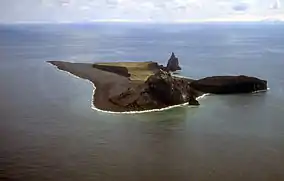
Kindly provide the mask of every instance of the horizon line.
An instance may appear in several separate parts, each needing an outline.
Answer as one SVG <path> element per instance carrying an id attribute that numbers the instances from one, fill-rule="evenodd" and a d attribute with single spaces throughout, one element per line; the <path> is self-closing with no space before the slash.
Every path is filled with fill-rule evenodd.
<path id="1" fill-rule="evenodd" d="M 154 24 L 184 24 L 205 23 L 284 23 L 284 17 L 283 19 L 273 18 L 258 18 L 252 19 L 248 18 L 250 19 L 215 19 L 195 20 L 183 20 L 165 21 L 147 20 L 143 20 L 123 19 L 99 19 L 83 21 L 25 21 L 5 22 L 1 22 L 0 20 L 0 24 L 4 25 L 29 24 L 82 24 L 103 23 L 133 23 Z"/>

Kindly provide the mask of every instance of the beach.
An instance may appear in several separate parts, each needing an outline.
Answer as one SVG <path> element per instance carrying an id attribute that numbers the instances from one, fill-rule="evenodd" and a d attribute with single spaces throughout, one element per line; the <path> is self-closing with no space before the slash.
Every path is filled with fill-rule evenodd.
<path id="1" fill-rule="evenodd" d="M 96 108 L 108 111 L 121 111 L 122 108 L 116 105 L 109 101 L 109 97 L 116 94 L 120 93 L 129 87 L 131 84 L 130 80 L 126 77 L 115 74 L 105 71 L 100 70 L 92 67 L 92 64 L 76 63 L 61 62 L 55 61 L 51 61 L 50 63 L 58 67 L 58 69 L 66 71 L 70 73 L 83 79 L 87 79 L 93 83 L 96 90 L 95 91 L 93 99 L 93 104 Z"/>

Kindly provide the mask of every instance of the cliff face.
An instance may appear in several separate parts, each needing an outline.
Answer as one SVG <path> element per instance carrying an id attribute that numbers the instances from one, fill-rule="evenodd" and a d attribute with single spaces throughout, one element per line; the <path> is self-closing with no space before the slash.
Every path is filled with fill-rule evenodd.
<path id="1" fill-rule="evenodd" d="M 164 71 L 160 71 L 154 75 L 150 76 L 146 82 L 150 94 L 157 99 L 163 102 L 167 105 L 172 105 L 184 103 L 189 101 L 190 98 L 194 98 L 194 95 L 189 85 L 190 85 L 188 80 L 179 78 L 172 77 L 170 73 Z"/>
<path id="2" fill-rule="evenodd" d="M 193 89 L 203 92 L 207 93 L 220 94 L 225 94 L 244 93 L 250 93 L 256 91 L 262 90 L 266 90 L 267 88 L 267 81 L 265 80 L 258 79 L 258 78 L 241 75 L 239 76 L 216 76 L 208 77 L 198 80 L 191 82 L 190 85 Z"/>
<path id="3" fill-rule="evenodd" d="M 147 79 L 144 84 L 128 88 L 127 90 L 118 95 L 116 95 L 110 98 L 110 101 L 117 105 L 125 107 L 128 110 L 145 110 L 161 108 L 165 107 L 184 103 L 188 102 L 192 105 L 199 105 L 198 101 L 195 99 L 196 97 L 194 93 L 191 89 L 189 85 L 189 81 L 184 79 L 176 78 L 172 77 L 170 73 L 161 70 Z"/>

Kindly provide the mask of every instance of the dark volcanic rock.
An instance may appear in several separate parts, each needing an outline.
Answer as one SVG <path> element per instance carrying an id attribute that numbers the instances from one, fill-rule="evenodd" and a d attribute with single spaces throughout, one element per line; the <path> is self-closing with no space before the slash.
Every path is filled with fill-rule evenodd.
<path id="1" fill-rule="evenodd" d="M 179 66 L 179 62 L 177 57 L 176 57 L 174 53 L 173 52 L 169 60 L 168 59 L 167 67 L 166 65 L 165 70 L 175 72 L 173 71 L 181 70 L 181 67 Z"/>
<path id="2" fill-rule="evenodd" d="M 110 101 L 115 104 L 119 106 L 124 108 L 124 110 L 129 111 L 137 111 L 153 109 L 165 107 L 166 105 L 159 102 L 155 99 L 152 98 L 147 89 L 146 85 L 138 85 L 140 86 L 135 86 L 127 88 L 125 91 L 118 95 L 113 96 L 109 98 Z"/>
<path id="3" fill-rule="evenodd" d="M 150 76 L 145 83 L 148 85 L 149 92 L 156 98 L 161 101 L 168 105 L 172 105 L 179 104 L 187 102 L 192 95 L 190 93 L 190 89 L 189 82 L 184 79 L 172 77 L 170 73 L 164 71 L 160 71 L 154 75 Z"/>
<path id="4" fill-rule="evenodd" d="M 190 97 L 188 101 L 188 104 L 191 105 L 201 105 L 199 103 L 194 97 Z"/>
<path id="5" fill-rule="evenodd" d="M 160 108 L 184 103 L 189 102 L 190 105 L 199 105 L 198 101 L 195 99 L 196 97 L 191 89 L 189 85 L 189 81 L 180 78 L 176 78 L 172 77 L 170 73 L 161 70 L 147 79 L 144 84 L 136 86 L 131 86 L 125 91 L 118 95 L 110 97 L 110 101 L 117 105 L 124 107 L 128 110 L 146 110 Z"/>
<path id="6" fill-rule="evenodd" d="M 266 80 L 262 80 L 254 77 L 250 77 L 242 75 L 238 76 L 216 76 L 208 77 L 198 80 L 191 82 L 190 85 L 192 88 L 202 92 L 208 93 L 221 94 L 246 93 L 250 93 L 256 91 L 262 90 L 266 90 L 267 88 L 267 82 Z"/>

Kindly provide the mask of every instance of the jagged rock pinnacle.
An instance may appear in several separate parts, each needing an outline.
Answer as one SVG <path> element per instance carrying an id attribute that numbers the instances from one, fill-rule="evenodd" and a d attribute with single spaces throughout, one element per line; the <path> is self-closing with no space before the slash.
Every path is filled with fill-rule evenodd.
<path id="1" fill-rule="evenodd" d="M 170 58 L 168 61 L 166 69 L 167 71 L 171 71 L 173 72 L 177 70 L 181 70 L 181 67 L 179 66 L 179 62 L 177 57 L 175 55 L 173 51 Z"/>

